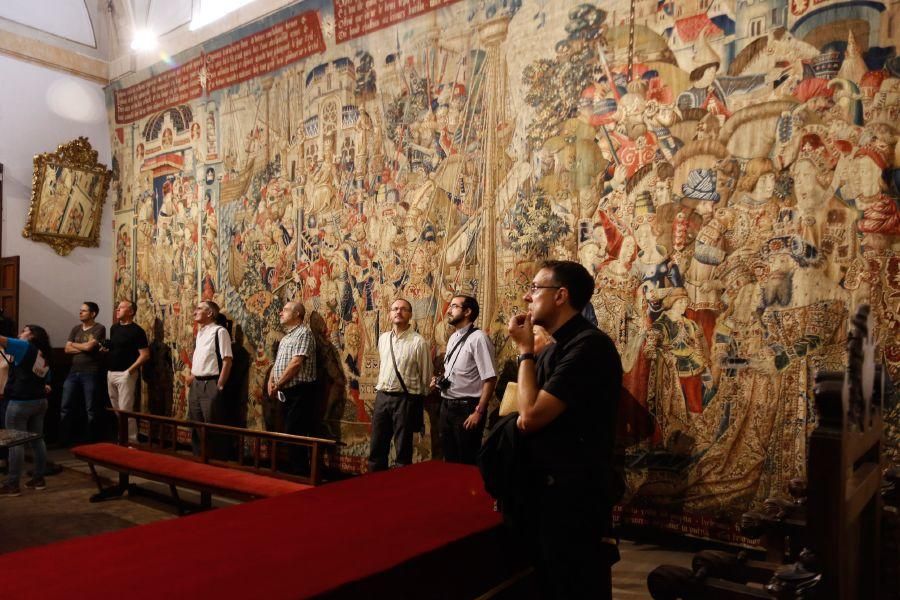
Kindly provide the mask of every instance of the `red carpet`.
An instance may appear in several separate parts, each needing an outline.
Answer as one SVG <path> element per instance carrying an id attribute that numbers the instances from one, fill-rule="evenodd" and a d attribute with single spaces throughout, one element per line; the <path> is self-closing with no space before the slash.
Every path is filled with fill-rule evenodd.
<path id="1" fill-rule="evenodd" d="M 461 580 L 483 578 L 483 585 L 496 585 L 507 553 L 501 549 L 502 528 L 476 468 L 434 461 L 357 478 L 295 493 L 103 535 L 83 538 L 0 556 L 4 598 L 95 598 L 121 596 L 133 599 L 188 598 L 237 598 L 380 597 L 392 589 L 392 598 L 460 598 Z"/>

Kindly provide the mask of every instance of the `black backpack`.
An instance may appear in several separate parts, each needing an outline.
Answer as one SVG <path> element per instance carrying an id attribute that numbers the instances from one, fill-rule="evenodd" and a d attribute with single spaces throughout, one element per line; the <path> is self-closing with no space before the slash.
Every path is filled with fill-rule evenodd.
<path id="1" fill-rule="evenodd" d="M 477 457 L 477 463 L 483 479 L 486 491 L 495 499 L 502 502 L 512 497 L 521 484 L 521 479 L 523 460 L 519 454 L 522 450 L 520 434 L 516 425 L 518 413 L 513 413 L 500 418 L 491 430 L 482 445 Z"/>

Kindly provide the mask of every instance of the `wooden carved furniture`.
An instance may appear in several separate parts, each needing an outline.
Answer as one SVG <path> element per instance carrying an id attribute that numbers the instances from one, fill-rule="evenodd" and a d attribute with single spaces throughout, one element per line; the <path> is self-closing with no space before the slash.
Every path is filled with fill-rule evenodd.
<path id="1" fill-rule="evenodd" d="M 881 504 L 880 486 L 882 477 L 881 450 L 883 427 L 881 410 L 884 386 L 883 375 L 874 360 L 875 344 L 871 332 L 871 317 L 868 306 L 862 306 L 854 317 L 848 347 L 848 370 L 842 383 L 837 377 L 829 381 L 823 377 L 818 385 L 816 399 L 819 422 L 810 439 L 808 461 L 808 523 L 811 547 L 819 562 L 822 575 L 820 597 L 847 600 L 855 598 L 878 599 Z"/>
<path id="2" fill-rule="evenodd" d="M 881 561 L 883 566 L 882 577 L 882 600 L 900 600 L 900 468 L 893 468 L 886 471 L 882 491 L 882 496 L 884 504 L 884 511 L 882 515 L 882 552 Z"/>
<path id="3" fill-rule="evenodd" d="M 706 598 L 712 599 L 813 598 L 831 600 L 876 599 L 880 598 L 880 546 L 882 503 L 881 485 L 882 481 L 881 448 L 883 431 L 882 414 L 884 375 L 875 363 L 869 306 L 862 306 L 854 317 L 848 343 L 848 367 L 845 373 L 819 372 L 816 377 L 815 395 L 818 423 L 809 440 L 807 467 L 808 484 L 805 493 L 800 482 L 791 482 L 793 500 L 771 499 L 762 512 L 747 513 L 742 524 L 747 532 L 762 534 L 771 543 L 766 561 L 754 561 L 744 552 L 734 555 L 724 552 L 702 551 L 695 556 L 691 570 L 663 564 L 648 575 L 648 589 L 655 600 Z M 794 562 L 783 565 L 781 557 Z"/>
<path id="4" fill-rule="evenodd" d="M 789 483 L 789 492 L 791 500 L 780 498 L 770 498 L 765 501 L 761 511 L 751 511 L 742 515 L 740 525 L 742 534 L 749 538 L 759 539 L 761 544 L 766 550 L 766 560 L 774 563 L 791 562 L 797 560 L 804 547 L 809 544 L 806 537 L 806 481 L 795 479 Z"/>

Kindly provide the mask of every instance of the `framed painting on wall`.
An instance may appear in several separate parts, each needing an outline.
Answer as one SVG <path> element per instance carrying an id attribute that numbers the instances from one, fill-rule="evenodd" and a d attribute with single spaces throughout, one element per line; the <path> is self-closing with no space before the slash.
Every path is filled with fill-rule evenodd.
<path id="1" fill-rule="evenodd" d="M 32 200 L 27 221 L 22 235 L 33 240 L 49 244 L 59 255 L 68 255 L 75 246 L 95 247 L 99 245 L 99 240 L 102 210 L 108 191 L 112 172 L 97 160 L 97 153 L 84 136 L 59 146 L 55 153 L 43 153 L 34 157 Z"/>

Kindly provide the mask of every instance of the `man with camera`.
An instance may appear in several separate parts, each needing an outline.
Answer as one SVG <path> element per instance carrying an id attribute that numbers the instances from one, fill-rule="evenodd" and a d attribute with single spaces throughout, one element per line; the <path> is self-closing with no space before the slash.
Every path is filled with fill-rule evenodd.
<path id="1" fill-rule="evenodd" d="M 368 466 L 370 471 L 386 470 L 392 437 L 394 439 L 396 454 L 395 465 L 403 466 L 411 464 L 413 451 L 413 433 L 423 427 L 423 403 L 431 376 L 432 366 L 428 344 L 422 336 L 411 328 L 412 306 L 406 299 L 398 298 L 390 305 L 391 330 L 381 334 L 378 341 L 380 366 L 376 389 L 376 395 L 372 418 L 372 428 Z"/>
<path id="2" fill-rule="evenodd" d="M 448 324 L 455 329 L 448 341 L 444 362 L 443 376 L 433 378 L 432 384 L 440 389 L 441 403 L 439 430 L 444 459 L 448 462 L 475 464 L 477 454 L 480 447 L 486 419 L 484 415 L 497 383 L 494 348 L 490 339 L 485 332 L 475 327 L 474 322 L 479 314 L 479 306 L 474 296 L 458 295 L 452 298 L 446 312 Z"/>

